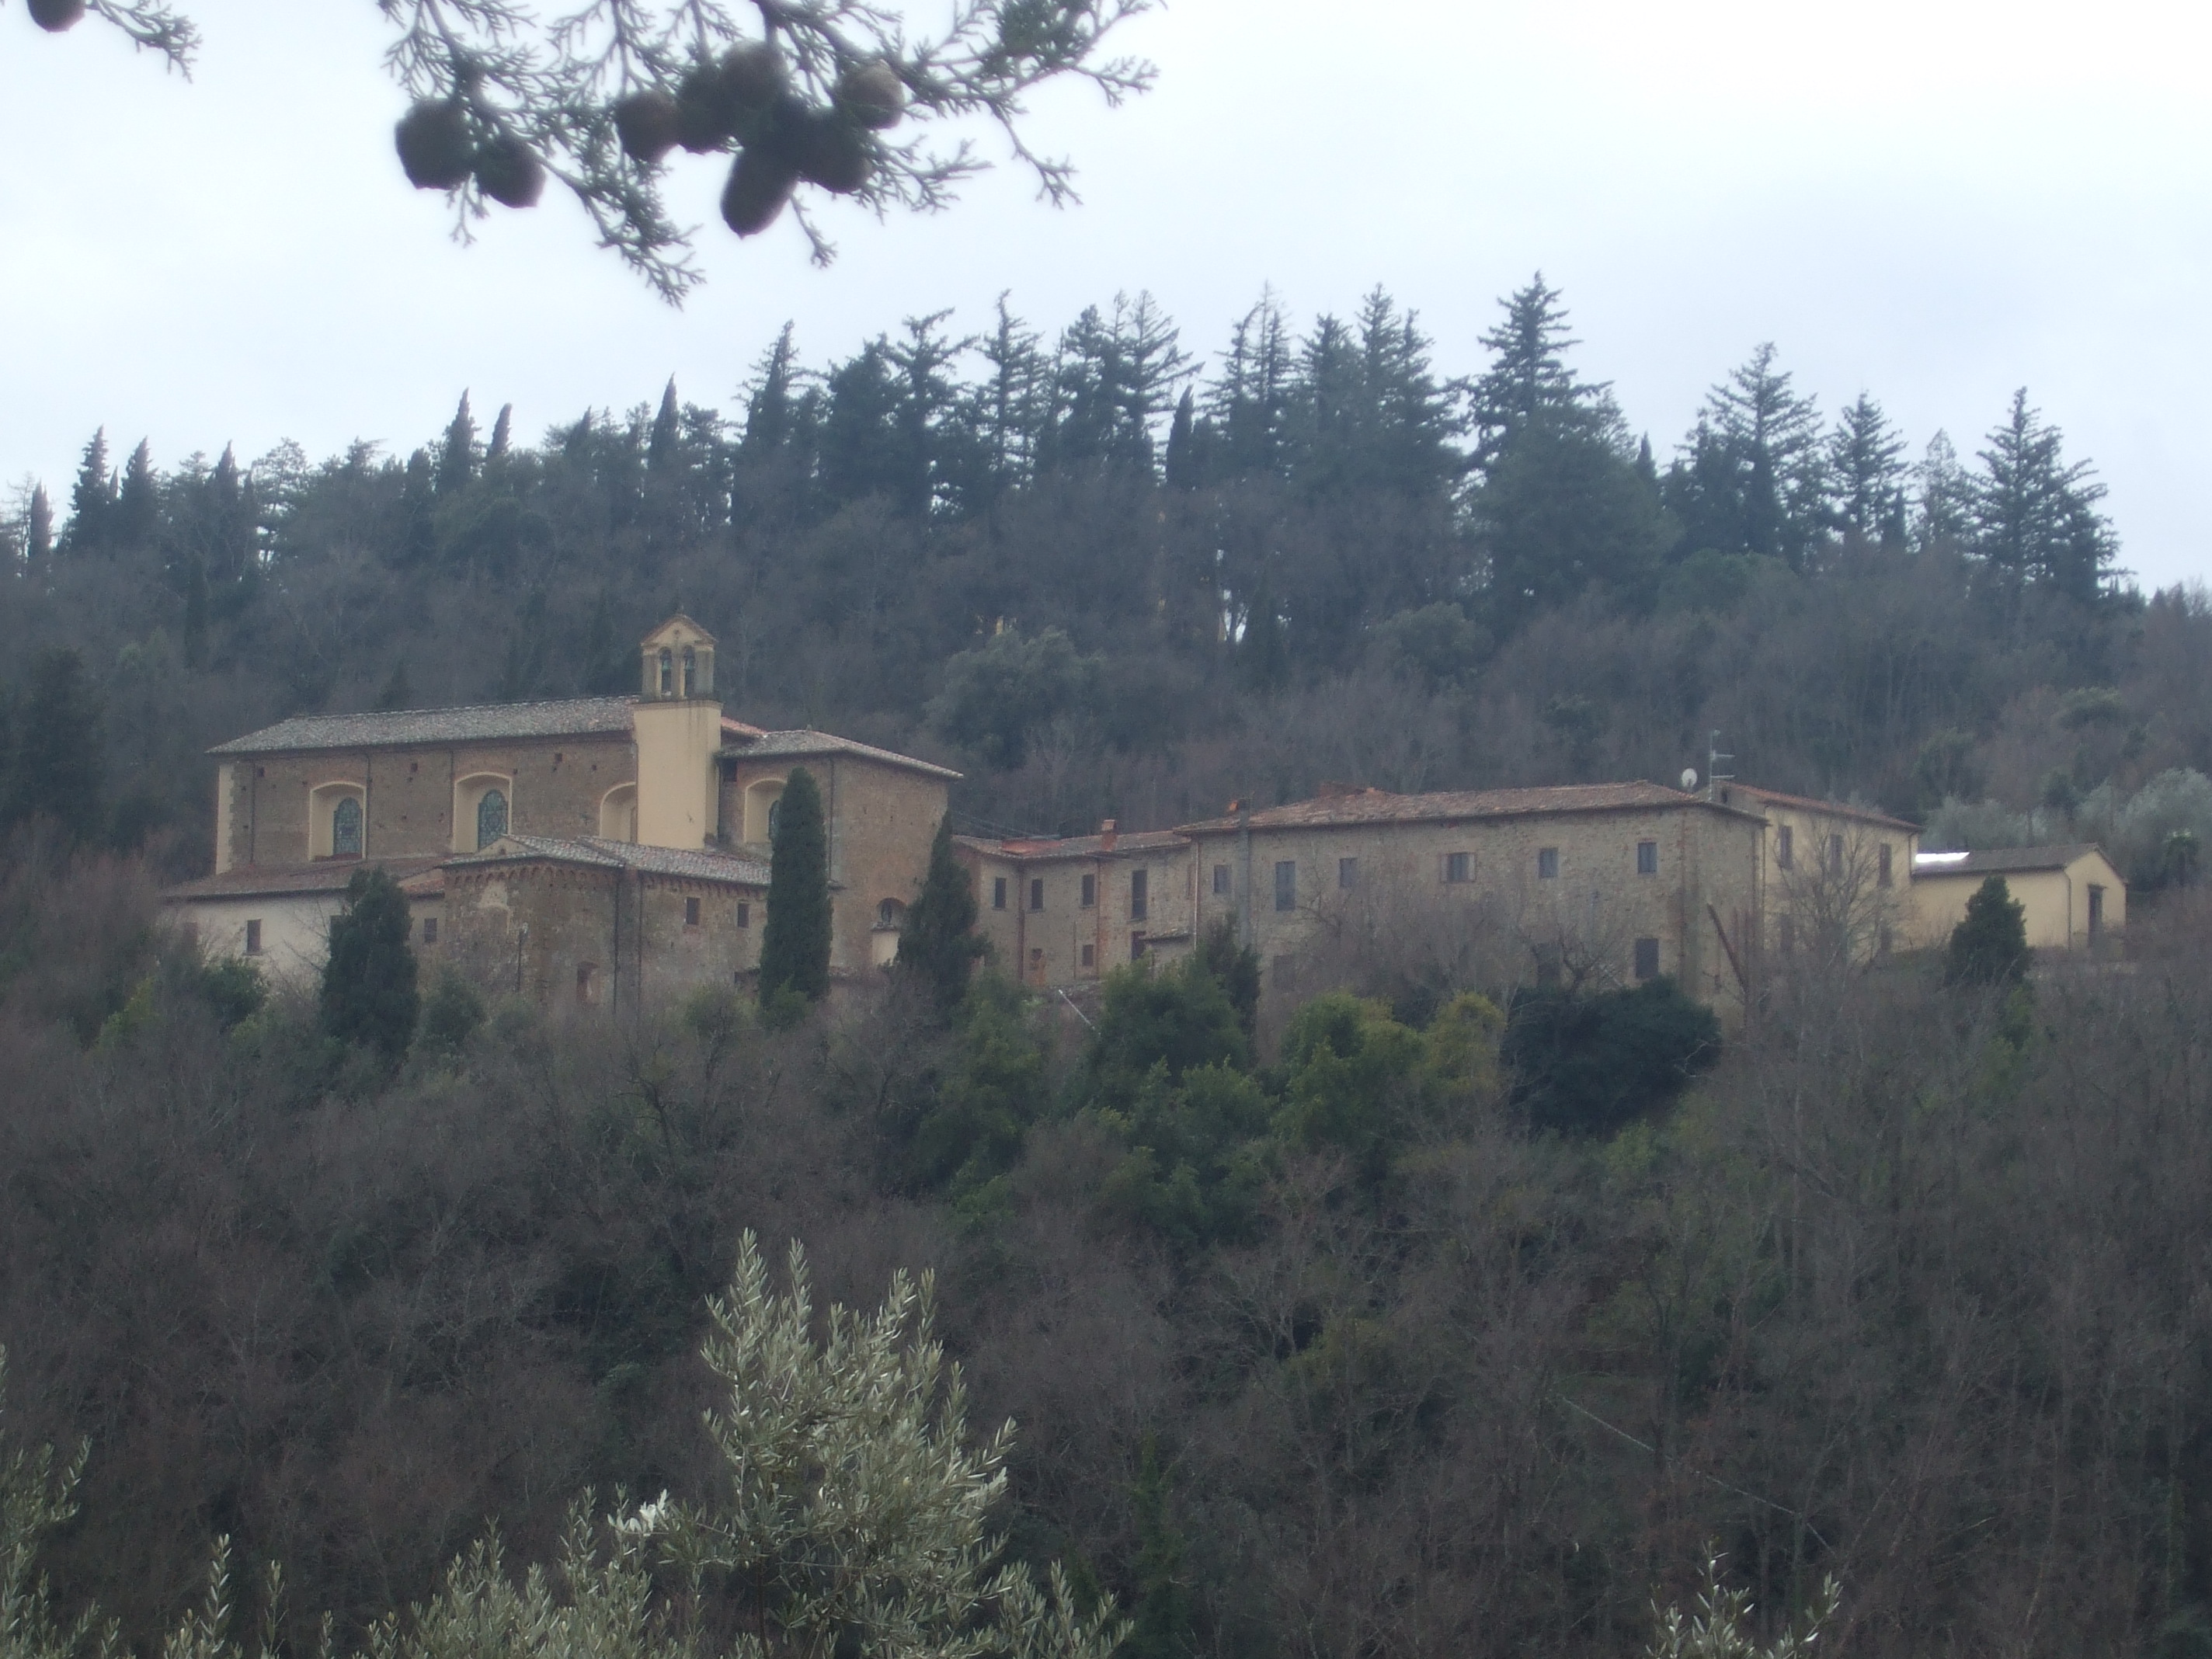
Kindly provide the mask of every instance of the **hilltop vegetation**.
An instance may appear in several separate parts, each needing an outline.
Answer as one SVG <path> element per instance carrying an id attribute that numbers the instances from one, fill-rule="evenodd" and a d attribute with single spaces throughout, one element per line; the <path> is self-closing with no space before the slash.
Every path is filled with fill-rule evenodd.
<path id="1" fill-rule="evenodd" d="M 1338 779 L 1405 789 L 1677 775 L 1721 732 L 1741 773 L 1773 787 L 1859 797 L 1911 815 L 1990 798 L 2014 813 L 2212 764 L 2207 605 L 2192 590 L 2145 596 L 2126 585 L 2094 476 L 2021 395 L 1981 440 L 1906 441 L 1865 397 L 1830 419 L 1798 395 L 1771 347 L 1721 379 L 1692 432 L 1656 453 L 1577 362 L 1560 296 L 1538 281 L 1504 302 L 1482 365 L 1437 365 L 1415 319 L 1378 291 L 1351 320 L 1321 317 L 1302 332 L 1267 301 L 1203 356 L 1146 299 L 1086 312 L 1051 340 L 1005 312 L 972 338 L 935 315 L 811 370 L 787 332 L 767 352 L 732 411 L 664 398 L 622 415 L 592 410 L 526 445 L 503 410 L 484 428 L 465 397 L 447 432 L 404 455 L 366 441 L 319 462 L 287 446 L 247 465 L 227 451 L 170 466 L 96 436 L 72 487 L 24 495 L 8 535 L 16 578 L 0 589 L 0 647 L 27 701 L 41 647 L 73 647 L 106 716 L 104 836 L 118 845 L 166 836 L 165 867 L 195 871 L 208 855 L 204 745 L 291 712 L 554 696 L 631 687 L 634 639 L 678 603 L 719 633 L 724 697 L 757 722 L 810 722 L 957 763 L 971 774 L 957 804 L 970 819 L 1036 830 L 1157 826 Z"/>
<path id="2" fill-rule="evenodd" d="M 745 1235 L 804 1241 L 822 1300 L 872 1305 L 896 1268 L 936 1270 L 940 1334 L 968 1369 L 974 1422 L 1021 1424 L 1007 1468 L 1012 1557 L 1115 1595 L 1134 1624 L 1125 1656 L 1632 1654 L 1650 1637 L 1650 1596 L 1695 1584 L 1712 1540 L 1772 1632 L 1841 1579 L 1840 1652 L 2188 1655 L 2212 1647 L 2212 972 L 2194 850 L 2212 830 L 2212 602 L 2127 586 L 2094 477 L 2021 398 L 1979 444 L 1907 449 L 1867 398 L 1826 422 L 1764 349 L 1724 380 L 1677 450 L 1656 455 L 1571 358 L 1559 298 L 1539 283 L 1510 300 L 1480 372 L 1455 379 L 1388 298 L 1299 333 L 1265 303 L 1201 366 L 1146 302 L 1086 313 L 1049 345 L 1009 315 L 975 343 L 929 318 L 813 373 L 779 341 L 731 418 L 680 401 L 582 417 L 531 447 L 469 410 L 420 451 L 115 465 L 98 439 L 66 502 L 25 495 L 0 595 L 0 659 L 12 665 L 0 873 L 0 1314 L 12 1437 L 91 1447 L 79 1513 L 41 1557 L 62 1614 L 100 1604 L 149 1653 L 202 1595 L 212 1540 L 231 1538 L 242 1631 L 266 1613 L 280 1652 L 366 1632 L 495 1523 L 514 1563 L 551 1561 L 579 1492 L 708 1496 L 706 1297 L 728 1285 Z M 1519 999 L 1382 953 L 1303 1007 L 1260 1008 L 1254 963 L 1218 939 L 1182 968 L 1112 977 L 1093 1028 L 969 964 L 951 889 L 915 907 L 912 969 L 877 995 L 772 1020 L 714 994 L 616 1030 L 567 1026 L 437 978 L 415 1030 L 352 1028 L 161 933 L 153 889 L 208 860 L 206 744 L 289 713 L 628 690 L 642 629 L 678 605 L 718 632 L 722 695 L 750 720 L 817 724 L 961 765 L 964 821 L 1046 830 L 1167 824 L 1338 779 L 1405 789 L 1674 775 L 1720 730 L 1746 777 L 1923 814 L 1959 843 L 2105 836 L 2141 888 L 2124 963 L 2020 981 L 2015 957 L 1784 969 L 1748 1030 L 1727 1040 L 1673 988 Z M 690 1607 L 718 1640 L 764 1611 L 734 1575 Z M 275 1559 L 290 1597 L 264 1610 L 246 1565 Z"/>

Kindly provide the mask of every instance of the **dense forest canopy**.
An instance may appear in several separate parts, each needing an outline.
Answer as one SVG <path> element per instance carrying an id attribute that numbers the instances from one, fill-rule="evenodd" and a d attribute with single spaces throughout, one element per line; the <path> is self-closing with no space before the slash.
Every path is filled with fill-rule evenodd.
<path id="1" fill-rule="evenodd" d="M 1417 319 L 1378 289 L 1352 316 L 1297 324 L 1265 296 L 1212 352 L 1195 350 L 1146 296 L 1092 308 L 1050 335 L 1001 306 L 977 334 L 937 313 L 811 368 L 787 328 L 727 411 L 664 394 L 623 414 L 589 410 L 531 446 L 464 394 L 447 430 L 404 455 L 365 441 L 318 461 L 287 444 L 248 464 L 227 449 L 172 465 L 95 433 L 71 485 L 25 488 L 8 523 L 0 640 L 27 710 L 47 646 L 77 653 L 79 720 L 105 715 L 98 786 L 116 845 L 161 835 L 167 868 L 204 866 L 207 744 L 293 711 L 550 697 L 629 688 L 641 629 L 678 603 L 721 635 L 725 698 L 754 721 L 813 722 L 962 765 L 964 821 L 1046 831 L 1188 820 L 1234 795 L 1283 799 L 1328 776 L 1401 789 L 1676 775 L 1722 733 L 1742 774 L 1773 787 L 1863 798 L 1911 815 L 1989 798 L 2017 812 L 2212 764 L 2201 595 L 2129 587 L 2094 472 L 2021 391 L 1979 440 L 1908 440 L 1865 394 L 1831 416 L 1796 390 L 1778 350 L 1764 344 L 1715 383 L 1691 431 L 1657 450 L 1580 362 L 1563 297 L 1539 278 L 1501 302 L 1481 364 L 1438 365 Z M 13 723 L 33 748 L 45 716 Z"/>

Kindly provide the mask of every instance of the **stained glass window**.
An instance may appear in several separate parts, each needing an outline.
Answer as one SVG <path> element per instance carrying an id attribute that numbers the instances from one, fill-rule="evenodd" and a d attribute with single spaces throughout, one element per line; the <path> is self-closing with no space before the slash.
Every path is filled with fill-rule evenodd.
<path id="1" fill-rule="evenodd" d="M 489 847 L 507 833 L 508 822 L 507 799 L 500 789 L 488 789 L 479 801 L 477 811 L 477 848 L 481 849 Z"/>
<path id="2" fill-rule="evenodd" d="M 331 852 L 334 856 L 359 856 L 362 851 L 362 812 L 359 801 L 350 797 L 343 797 L 337 801 L 332 811 L 331 827 Z"/>

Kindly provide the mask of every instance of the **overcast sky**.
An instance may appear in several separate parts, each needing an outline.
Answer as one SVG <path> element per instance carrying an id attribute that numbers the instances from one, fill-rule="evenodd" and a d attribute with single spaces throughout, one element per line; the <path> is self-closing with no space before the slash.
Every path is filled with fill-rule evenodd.
<path id="1" fill-rule="evenodd" d="M 483 417 L 511 401 L 523 437 L 582 411 L 652 400 L 672 373 L 685 400 L 724 406 L 786 319 L 813 363 L 927 311 L 981 327 L 1000 290 L 1030 322 L 1055 330 L 1084 305 L 1148 289 L 1206 355 L 1268 284 L 1297 318 L 1348 310 L 1376 283 L 1419 311 L 1448 373 L 1474 369 L 1498 296 L 1540 268 L 1572 307 L 1584 374 L 1613 380 L 1629 419 L 1668 453 L 1709 386 L 1764 339 L 1826 412 L 1870 390 L 1920 447 L 1941 427 L 1970 455 L 2019 385 L 2102 473 L 2128 563 L 2148 586 L 2206 576 L 2212 495 L 2202 476 L 2212 366 L 2212 131 L 2205 14 L 2177 3 L 1910 0 L 1780 5 L 1771 0 L 1183 0 L 1133 25 L 1119 43 L 1159 64 L 1158 90 L 1113 112 L 1083 88 L 1054 88 L 1035 100 L 1035 143 L 1077 161 L 1084 205 L 1055 213 L 1012 167 L 986 176 L 950 214 L 884 226 L 842 204 L 824 215 L 842 255 L 817 271 L 789 224 L 740 246 L 718 223 L 716 161 L 677 157 L 673 199 L 700 234 L 708 286 L 677 313 L 591 243 L 580 210 L 563 198 L 489 221 L 473 248 L 452 244 L 443 198 L 404 186 L 388 137 L 404 101 L 380 69 L 386 34 L 372 0 L 186 0 L 206 39 L 190 84 L 94 22 L 50 38 L 0 0 L 0 482 L 41 476 L 59 499 L 92 428 L 104 423 L 118 455 L 146 435 L 160 465 L 231 442 L 249 460 L 289 436 L 318 459 L 359 435 L 404 451 L 440 428 L 465 386 Z"/>

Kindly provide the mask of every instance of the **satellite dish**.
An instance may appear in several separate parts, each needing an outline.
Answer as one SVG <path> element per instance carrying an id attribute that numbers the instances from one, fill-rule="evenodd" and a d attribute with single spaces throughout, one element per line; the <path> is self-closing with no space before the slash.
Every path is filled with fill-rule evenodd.
<path id="1" fill-rule="evenodd" d="M 1694 768 L 1686 768 L 1680 776 L 1680 786 L 1684 792 L 1695 791 L 1698 780 L 1698 775 Z"/>

